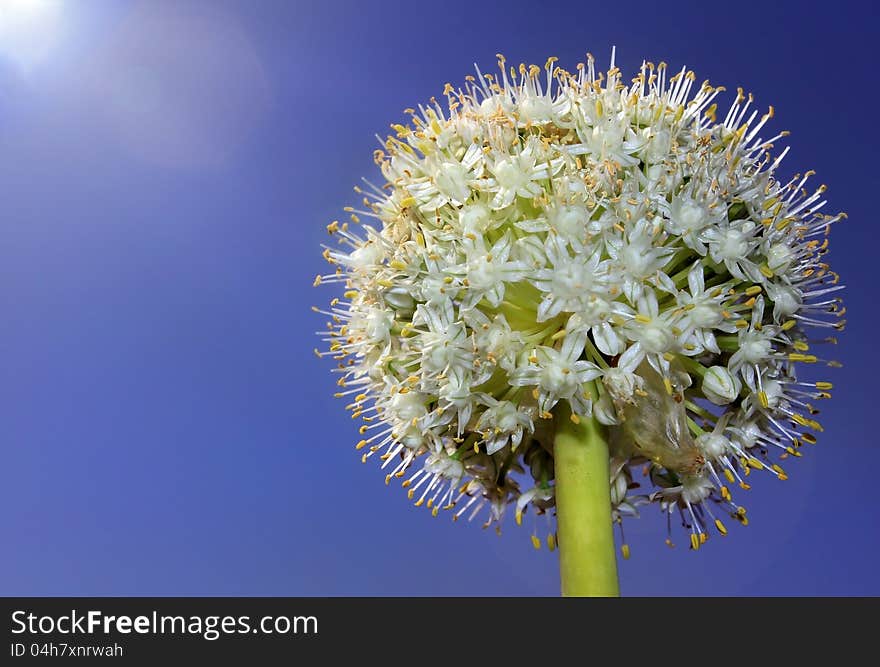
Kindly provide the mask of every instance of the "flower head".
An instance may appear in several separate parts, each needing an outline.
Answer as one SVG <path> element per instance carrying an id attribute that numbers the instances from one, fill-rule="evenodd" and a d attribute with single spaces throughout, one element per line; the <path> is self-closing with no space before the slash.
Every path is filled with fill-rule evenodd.
<path id="1" fill-rule="evenodd" d="M 502 57 L 499 76 L 469 77 L 464 88 L 445 87 L 446 102 L 419 107 L 375 155 L 387 183 L 363 190 L 363 209 L 350 209 L 351 222 L 327 227 L 340 243 L 323 253 L 335 270 L 315 283 L 341 283 L 343 293 L 331 302 L 324 355 L 336 360 L 340 391 L 354 417 L 361 418 L 363 460 L 379 458 L 389 481 L 399 479 L 416 504 L 472 517 L 484 511 L 487 525 L 498 522 L 511 505 L 518 521 L 529 508 L 541 515 L 554 508 L 553 416 L 562 403 L 575 421 L 594 418 L 610 428 L 612 517 L 618 522 L 650 503 L 682 519 L 695 549 L 705 542 L 710 526 L 725 535 L 724 514 L 746 524 L 746 514 L 729 489 L 757 470 L 787 479 L 777 460 L 795 455 L 821 431 L 812 402 L 829 397 L 829 382 L 797 380 L 797 367 L 821 361 L 811 350 L 817 331 L 843 329 L 838 277 L 823 261 L 829 227 L 845 215 L 821 215 L 823 186 L 811 192 L 804 188 L 811 173 L 783 182 L 775 176 L 785 152 L 772 158 L 773 144 L 787 133 L 759 137 L 773 110 L 759 116 L 741 90 L 722 119 L 715 100 L 723 89 L 705 83 L 695 90 L 695 75 L 685 68 L 670 77 L 665 64 L 645 63 L 628 86 L 616 67 L 598 75 L 591 57 L 572 74 L 554 65 L 508 68 Z M 636 495 L 640 474 L 654 489 Z"/>

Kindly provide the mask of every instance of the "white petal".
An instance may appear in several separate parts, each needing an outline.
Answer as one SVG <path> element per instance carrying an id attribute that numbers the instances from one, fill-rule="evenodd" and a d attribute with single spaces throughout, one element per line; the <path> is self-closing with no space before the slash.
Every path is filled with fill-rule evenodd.
<path id="1" fill-rule="evenodd" d="M 634 372 L 645 356 L 640 343 L 634 343 L 621 355 L 618 361 L 617 367 L 622 370 L 629 372 Z"/>
<path id="2" fill-rule="evenodd" d="M 592 328 L 592 333 L 595 344 L 599 351 L 608 356 L 615 356 L 621 353 L 624 343 L 623 337 L 619 336 L 612 326 L 608 322 L 604 322 Z"/>

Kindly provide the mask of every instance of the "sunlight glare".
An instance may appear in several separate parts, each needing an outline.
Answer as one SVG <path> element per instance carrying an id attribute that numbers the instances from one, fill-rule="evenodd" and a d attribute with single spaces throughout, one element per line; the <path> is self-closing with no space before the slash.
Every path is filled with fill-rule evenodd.
<path id="1" fill-rule="evenodd" d="M 45 61 L 56 44 L 60 33 L 62 4 L 61 0 L 0 0 L 0 59 L 7 59 L 13 62 L 23 73 L 27 73 Z"/>

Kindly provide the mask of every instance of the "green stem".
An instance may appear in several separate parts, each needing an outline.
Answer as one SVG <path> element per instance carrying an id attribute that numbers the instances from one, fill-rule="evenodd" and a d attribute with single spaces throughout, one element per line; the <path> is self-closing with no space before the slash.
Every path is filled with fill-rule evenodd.
<path id="1" fill-rule="evenodd" d="M 579 424 L 573 423 L 568 403 L 560 403 L 556 410 L 556 427 L 554 445 L 554 464 L 561 584 L 563 596 L 619 596 L 614 542 L 612 529 L 608 448 L 603 427 L 593 419 L 581 419 Z"/>

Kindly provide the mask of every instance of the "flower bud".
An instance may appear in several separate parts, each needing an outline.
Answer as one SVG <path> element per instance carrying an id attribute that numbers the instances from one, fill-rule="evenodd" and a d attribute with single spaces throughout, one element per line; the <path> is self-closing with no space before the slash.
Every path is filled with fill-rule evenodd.
<path id="1" fill-rule="evenodd" d="M 734 376 L 730 372 L 726 367 L 720 366 L 712 366 L 706 372 L 703 378 L 702 389 L 704 396 L 713 403 L 720 405 L 728 404 L 734 401 L 739 394 L 741 387 L 741 382 Z"/>
<path id="2" fill-rule="evenodd" d="M 603 393 L 598 400 L 594 402 L 592 406 L 593 412 L 593 416 L 603 425 L 611 426 L 619 424 L 620 422 L 615 409 L 611 401 L 608 393 Z"/>

